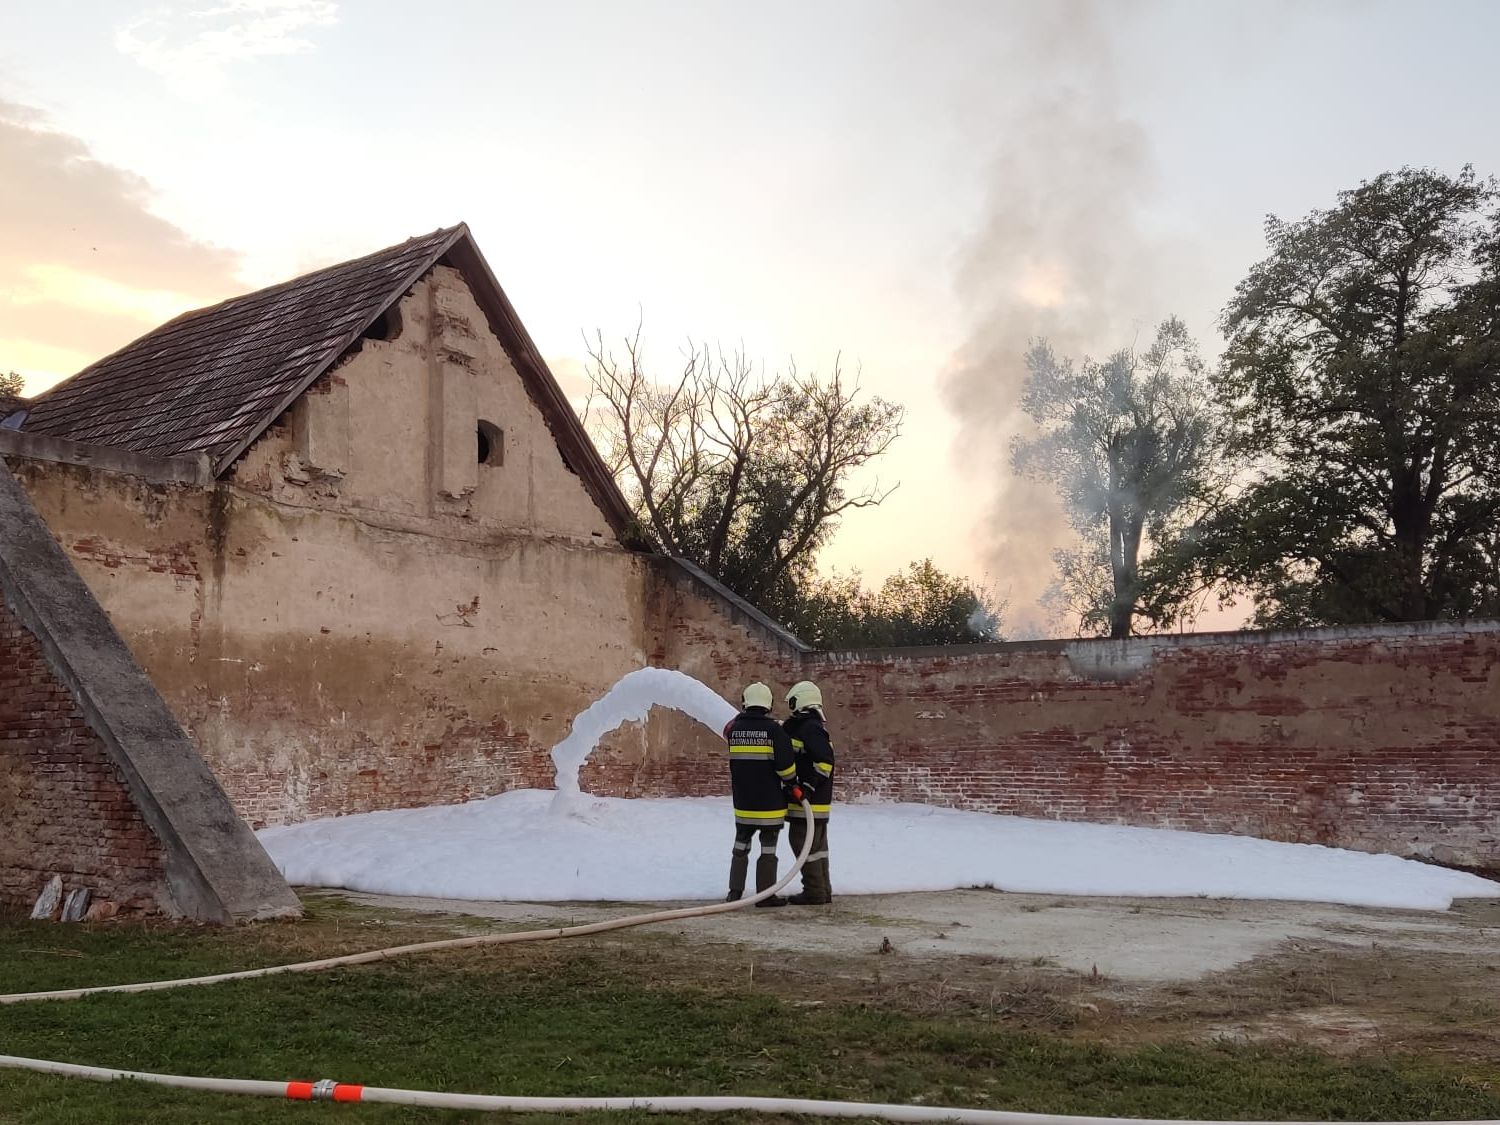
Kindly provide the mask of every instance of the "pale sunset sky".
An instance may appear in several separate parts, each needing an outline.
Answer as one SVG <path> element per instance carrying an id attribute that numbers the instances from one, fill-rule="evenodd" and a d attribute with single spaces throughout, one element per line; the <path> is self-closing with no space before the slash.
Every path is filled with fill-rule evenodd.
<path id="1" fill-rule="evenodd" d="M 356 0 L 3 0 L 0 4 L 0 369 L 20 370 L 33 394 L 179 312 L 464 219 L 565 388 L 582 403 L 584 332 L 618 339 L 643 315 L 648 358 L 668 375 L 687 337 L 742 347 L 769 367 L 827 371 L 838 354 L 868 390 L 906 406 L 905 432 L 878 472 L 901 486 L 883 506 L 850 516 L 824 561 L 874 582 L 916 558 L 987 582 L 1011 603 L 1006 632 L 1052 631 L 1035 606 L 1067 531 L 1045 487 L 1012 481 L 1007 462 L 1026 341 L 1046 335 L 1065 353 L 1100 355 L 1146 337 L 1165 315 L 1181 315 L 1211 357 L 1218 349 L 1217 315 L 1261 252 L 1264 215 L 1301 216 L 1362 179 L 1407 163 L 1500 174 L 1500 84 L 1495 69 L 1500 2 L 1351 0 L 1059 0 L 956 2 L 553 0 L 546 3 Z"/>

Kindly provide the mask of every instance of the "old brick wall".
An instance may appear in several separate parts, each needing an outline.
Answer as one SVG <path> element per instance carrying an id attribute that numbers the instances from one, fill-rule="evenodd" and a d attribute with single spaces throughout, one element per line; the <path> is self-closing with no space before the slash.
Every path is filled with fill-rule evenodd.
<path id="1" fill-rule="evenodd" d="M 914 801 L 1027 816 L 1234 833 L 1400 854 L 1477 867 L 1500 868 L 1500 632 L 1438 626 L 1256 635 L 1044 645 L 959 654 L 819 656 L 808 667 L 832 701 L 830 715 L 843 751 L 845 799 Z"/>
<path id="2" fill-rule="evenodd" d="M 655 559 L 647 572 L 643 592 L 647 623 L 646 658 L 652 666 L 677 669 L 700 680 L 731 702 L 737 703 L 744 685 L 757 679 L 772 686 L 778 697 L 801 677 L 806 648 L 765 625 L 757 612 L 734 604 L 665 559 Z M 729 792 L 725 748 L 720 734 L 673 710 L 656 708 L 645 724 L 633 724 L 603 739 L 580 771 L 580 784 L 588 792 L 634 796 L 715 795 Z"/>
<path id="3" fill-rule="evenodd" d="M 688 671 L 733 699 L 743 683 L 764 678 L 780 693 L 804 676 L 822 684 L 840 757 L 842 800 L 908 801 L 1036 817 L 1235 833 L 1393 853 L 1500 870 L 1500 623 L 1443 624 L 1133 639 L 1129 641 L 1036 642 L 957 649 L 807 655 L 793 652 L 702 593 L 662 583 L 654 609 L 662 616 L 652 662 Z M 724 790 L 721 750 L 711 731 L 680 717 L 667 717 L 604 743 L 581 771 L 586 790 L 625 795 L 715 794 Z"/>
<path id="4" fill-rule="evenodd" d="M 156 913 L 165 901 L 164 855 L 160 842 L 143 821 L 118 770 L 68 692 L 48 667 L 39 643 L 0 598 L 0 905 L 29 907 L 51 875 L 61 874 L 66 888 L 88 887 L 96 898 L 126 912 Z"/>

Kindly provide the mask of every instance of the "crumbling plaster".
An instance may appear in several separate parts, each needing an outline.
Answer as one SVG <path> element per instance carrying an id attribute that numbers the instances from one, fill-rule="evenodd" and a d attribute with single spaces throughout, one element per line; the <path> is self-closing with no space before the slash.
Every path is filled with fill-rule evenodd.
<path id="1" fill-rule="evenodd" d="M 551 784 L 544 751 L 562 737 L 573 714 L 626 672 L 645 663 L 651 641 L 645 589 L 654 561 L 621 547 L 563 453 L 457 272 L 439 266 L 398 303 L 394 338 L 365 341 L 263 435 L 225 479 L 205 488 L 42 460 L 19 461 L 18 472 L 50 526 L 252 822 L 269 823 L 369 808 L 483 796 L 519 784 Z M 476 423 L 483 417 L 504 429 L 504 463 L 479 464 Z"/>

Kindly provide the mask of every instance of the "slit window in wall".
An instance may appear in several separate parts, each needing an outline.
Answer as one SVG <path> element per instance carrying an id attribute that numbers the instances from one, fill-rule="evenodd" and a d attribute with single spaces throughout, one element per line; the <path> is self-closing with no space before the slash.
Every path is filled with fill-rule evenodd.
<path id="1" fill-rule="evenodd" d="M 504 431 L 490 422 L 481 419 L 478 423 L 477 442 L 478 463 L 486 465 L 499 466 L 504 463 Z"/>

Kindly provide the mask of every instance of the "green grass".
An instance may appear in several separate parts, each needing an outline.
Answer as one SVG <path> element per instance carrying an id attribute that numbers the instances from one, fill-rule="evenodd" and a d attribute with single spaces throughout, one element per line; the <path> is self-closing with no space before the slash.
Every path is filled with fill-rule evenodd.
<path id="1" fill-rule="evenodd" d="M 681 984 L 661 956 L 631 957 L 632 943 L 606 948 L 582 941 L 467 952 L 340 971 L 163 992 L 0 1007 L 0 1053 L 172 1073 L 279 1080 L 328 1078 L 374 1085 L 525 1095 L 742 1094 L 944 1104 L 1064 1113 L 1163 1117 L 1362 1120 L 1500 1118 L 1500 1096 L 1476 1075 L 1401 1058 L 1336 1059 L 1305 1051 L 1179 1045 L 1121 1049 L 1007 1029 L 1005 1023 L 964 1014 L 930 1017 L 854 1003 L 807 1007 L 763 966 L 746 988 L 732 965 Z M 418 928 L 379 926 L 367 915 L 320 905 L 311 923 L 228 932 L 185 929 L 69 928 L 0 921 L 0 992 L 199 974 L 435 936 Z M 104 1084 L 0 1070 L 0 1122 L 107 1122 L 458 1121 L 485 1116 L 201 1095 L 130 1084 Z"/>

